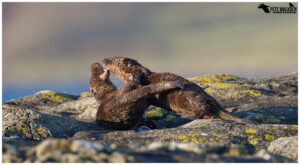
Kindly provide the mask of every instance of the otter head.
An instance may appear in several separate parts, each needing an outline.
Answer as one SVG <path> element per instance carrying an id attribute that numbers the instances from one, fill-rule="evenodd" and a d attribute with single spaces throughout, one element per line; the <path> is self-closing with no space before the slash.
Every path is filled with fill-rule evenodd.
<path id="1" fill-rule="evenodd" d="M 98 63 L 93 63 L 91 67 L 91 71 L 92 73 L 90 83 L 90 91 L 97 97 L 98 97 L 97 99 L 104 96 L 106 94 L 117 89 L 112 83 L 109 78 L 110 72 L 109 70 L 104 70 L 102 66 Z"/>
<path id="2" fill-rule="evenodd" d="M 112 71 L 114 73 L 124 81 L 127 82 L 137 77 L 141 72 L 145 75 L 147 75 L 151 73 L 151 71 L 144 67 L 135 60 L 130 58 L 124 57 L 112 57 L 108 58 L 104 58 L 106 59 L 102 60 L 102 64 L 108 69 Z"/>

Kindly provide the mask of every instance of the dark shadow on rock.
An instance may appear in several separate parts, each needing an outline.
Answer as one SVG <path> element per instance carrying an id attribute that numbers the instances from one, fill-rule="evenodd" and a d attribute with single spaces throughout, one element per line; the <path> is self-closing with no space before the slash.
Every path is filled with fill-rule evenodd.
<path id="1" fill-rule="evenodd" d="M 291 125 L 298 124 L 298 107 L 269 107 L 265 108 L 257 108 L 239 112 L 232 113 L 235 115 L 242 118 L 248 118 L 262 124 L 286 124 Z"/>
<path id="2" fill-rule="evenodd" d="M 240 145 L 243 144 L 249 153 L 250 154 L 254 154 L 256 151 L 256 147 L 254 145 L 250 144 L 249 139 L 248 137 L 234 136 L 232 138 L 232 144 L 236 144 Z"/>
<path id="3" fill-rule="evenodd" d="M 38 123 L 47 128 L 51 131 L 53 137 L 60 138 L 72 137 L 76 132 L 85 131 L 92 131 L 92 130 L 96 131 L 107 130 L 107 129 L 98 125 L 94 122 L 95 123 L 81 121 L 67 117 L 63 116 L 59 116 L 48 114 L 43 113 L 38 111 L 34 111 L 42 116 L 41 117 L 40 119 L 35 119 L 34 122 Z"/>

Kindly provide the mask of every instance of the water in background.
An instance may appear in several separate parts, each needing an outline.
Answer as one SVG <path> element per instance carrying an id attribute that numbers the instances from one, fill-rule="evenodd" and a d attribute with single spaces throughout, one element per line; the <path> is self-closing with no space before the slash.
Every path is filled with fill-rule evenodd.
<path id="1" fill-rule="evenodd" d="M 85 82 L 75 82 L 71 84 L 56 85 L 59 83 L 51 84 L 45 84 L 22 86 L 3 86 L 2 91 L 2 102 L 5 102 L 10 100 L 32 95 L 39 91 L 44 90 L 52 90 L 57 92 L 71 94 L 75 94 L 79 95 L 83 92 L 89 91 L 89 81 Z M 119 80 L 114 80 L 113 82 L 118 88 L 124 84 L 123 80 L 117 79 Z"/>

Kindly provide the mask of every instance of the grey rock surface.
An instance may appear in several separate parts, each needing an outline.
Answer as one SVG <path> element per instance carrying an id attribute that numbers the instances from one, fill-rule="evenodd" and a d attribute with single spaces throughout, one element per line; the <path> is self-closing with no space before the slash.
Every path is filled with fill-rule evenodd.
<path id="1" fill-rule="evenodd" d="M 204 88 L 206 92 L 218 100 L 225 109 L 240 117 L 254 120 L 261 124 L 257 125 L 243 124 L 232 121 L 216 119 L 212 120 L 204 119 L 194 120 L 193 116 L 185 114 L 177 114 L 151 105 L 146 112 L 144 118 L 154 123 L 158 129 L 151 130 L 149 125 L 140 126 L 138 130 L 119 131 L 98 126 L 95 122 L 95 116 L 98 105 L 93 96 L 87 92 L 77 95 L 72 95 L 50 91 L 41 91 L 33 95 L 5 102 L 2 106 L 3 162 L 293 162 L 297 161 L 297 150 L 298 122 L 298 107 L 297 100 L 298 96 L 297 73 L 287 75 L 262 78 L 246 79 L 230 75 L 207 75 L 188 79 Z"/>
<path id="2" fill-rule="evenodd" d="M 279 154 L 288 157 L 292 159 L 298 159 L 298 136 L 294 136 L 292 137 L 282 137 L 271 142 L 268 148 L 267 149 L 269 152 Z"/>
<path id="3" fill-rule="evenodd" d="M 137 148 L 135 147 L 126 148 L 115 145 L 107 145 L 96 142 L 81 140 L 51 139 L 47 139 L 39 144 L 35 147 L 21 147 L 17 149 L 10 145 L 4 143 L 3 150 L 3 162 L 33 162 L 37 163 L 54 162 L 68 163 L 89 162 L 107 162 L 114 163 L 137 162 L 214 162 L 253 162 L 293 162 L 293 160 L 277 155 L 266 152 L 255 154 L 250 154 L 244 146 L 238 145 L 223 146 L 217 145 L 201 145 L 193 143 L 173 143 L 175 142 L 167 143 L 155 142 L 145 146 Z"/>

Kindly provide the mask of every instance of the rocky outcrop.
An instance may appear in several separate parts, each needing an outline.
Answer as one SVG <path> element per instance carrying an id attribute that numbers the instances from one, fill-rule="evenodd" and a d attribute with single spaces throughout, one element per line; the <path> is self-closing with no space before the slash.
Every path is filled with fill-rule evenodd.
<path id="1" fill-rule="evenodd" d="M 267 150 L 272 153 L 274 153 L 282 155 L 288 157 L 292 159 L 298 159 L 297 150 L 298 152 L 298 136 L 294 136 L 292 137 L 282 137 L 271 142 Z"/>
<path id="2" fill-rule="evenodd" d="M 154 162 L 162 162 L 160 163 L 169 162 L 240 162 L 238 163 L 247 162 L 293 162 L 293 159 L 288 159 L 278 155 L 268 153 L 268 152 L 249 153 L 245 147 L 241 145 L 232 145 L 228 146 L 214 145 L 200 145 L 193 143 L 173 143 L 175 142 L 168 143 L 154 142 L 148 145 L 139 147 L 133 146 L 126 147 L 118 146 L 113 144 L 109 145 L 102 144 L 98 142 L 93 142 L 85 140 L 48 139 L 39 144 L 35 147 L 24 147 L 16 149 L 10 145 L 4 145 L 3 160 L 5 162 L 34 162 L 38 163 L 53 162 L 71 163 L 86 162 L 108 162 L 112 163 L 139 162 L 147 163 Z"/>
<path id="3" fill-rule="evenodd" d="M 252 125 L 217 119 L 213 120 L 205 119 L 194 120 L 192 116 L 184 114 L 177 114 L 154 106 L 149 107 L 144 117 L 156 124 L 158 129 L 151 130 L 146 125 L 137 130 L 119 131 L 109 129 L 95 125 L 95 116 L 98 106 L 96 101 L 90 93 L 86 92 L 79 95 L 71 95 L 49 91 L 42 91 L 30 96 L 5 102 L 2 107 L 3 162 L 293 162 L 297 161 L 297 151 L 298 113 L 297 96 L 298 92 L 297 79 L 297 72 L 289 75 L 265 78 L 245 79 L 230 75 L 206 75 L 189 79 L 202 87 L 228 110 L 239 117 L 253 120 L 262 124 Z"/>

